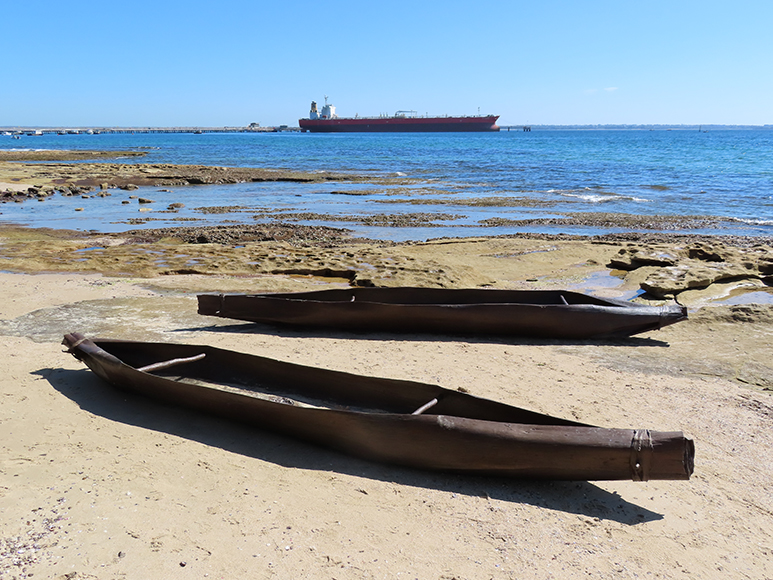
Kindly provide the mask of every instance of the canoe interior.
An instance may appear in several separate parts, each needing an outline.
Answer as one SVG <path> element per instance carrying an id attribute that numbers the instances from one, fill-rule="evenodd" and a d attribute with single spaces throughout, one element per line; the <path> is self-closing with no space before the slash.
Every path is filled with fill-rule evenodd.
<path id="1" fill-rule="evenodd" d="M 397 288 L 353 288 L 291 293 L 274 293 L 260 295 L 276 299 L 325 302 L 341 302 L 364 301 L 384 304 L 403 305 L 419 304 L 428 305 L 514 304 L 552 305 L 583 304 L 603 306 L 636 307 L 637 305 L 619 300 L 600 298 L 576 292 L 559 290 L 514 290 L 425 288 L 399 287 Z"/>
<path id="2" fill-rule="evenodd" d="M 153 373 L 178 382 L 242 392 L 248 396 L 264 397 L 288 404 L 375 413 L 410 414 L 435 398 L 438 402 L 424 413 L 431 415 L 441 414 L 488 421 L 542 425 L 586 425 L 581 423 L 553 417 L 426 383 L 364 376 L 283 362 L 274 359 L 206 346 L 105 340 L 95 339 L 94 344 L 115 357 L 128 367 L 137 368 L 163 361 L 205 354 L 205 358 Z"/>

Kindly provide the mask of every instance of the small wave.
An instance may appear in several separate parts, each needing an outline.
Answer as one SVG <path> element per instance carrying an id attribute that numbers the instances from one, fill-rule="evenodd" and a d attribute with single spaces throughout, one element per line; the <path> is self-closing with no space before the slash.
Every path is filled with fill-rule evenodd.
<path id="1" fill-rule="evenodd" d="M 560 194 L 565 197 L 577 198 L 578 199 L 594 203 L 602 203 L 611 201 L 615 201 L 618 199 L 612 197 L 595 194 L 588 194 L 566 193 Z"/>
<path id="2" fill-rule="evenodd" d="M 764 219 L 732 218 L 728 218 L 728 221 L 737 222 L 746 224 L 751 225 L 765 225 L 763 226 L 773 225 L 773 220 L 768 219 Z"/>
<path id="3" fill-rule="evenodd" d="M 648 203 L 652 200 L 637 197 L 606 192 L 604 193 L 581 193 L 565 191 L 559 193 L 564 197 L 570 197 L 594 203 L 601 203 L 621 201 L 630 201 L 640 203 Z"/>
<path id="4" fill-rule="evenodd" d="M 398 176 L 403 177 L 401 176 L 406 176 L 407 174 L 403 172 L 399 171 L 395 172 L 395 175 Z"/>
<path id="5" fill-rule="evenodd" d="M 40 148 L 8 148 L 10 149 L 5 149 L 5 151 L 26 152 L 33 152 L 52 151 L 54 151 L 50 149 Z"/>

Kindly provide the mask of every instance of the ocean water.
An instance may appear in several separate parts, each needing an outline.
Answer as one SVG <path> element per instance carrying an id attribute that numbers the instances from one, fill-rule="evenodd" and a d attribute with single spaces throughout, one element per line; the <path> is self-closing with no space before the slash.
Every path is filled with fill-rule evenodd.
<path id="1" fill-rule="evenodd" d="M 662 231 L 773 237 L 773 130 L 534 130 L 530 132 L 514 131 L 472 134 L 312 134 L 290 133 L 44 135 L 17 139 L 0 135 L 0 149 L 143 149 L 147 157 L 119 160 L 130 163 L 169 163 L 282 168 L 309 171 L 345 172 L 410 179 L 410 184 L 397 187 L 341 183 L 307 184 L 277 183 L 193 186 L 164 188 L 143 188 L 130 194 L 154 199 L 141 213 L 137 204 L 123 205 L 130 192 L 114 191 L 112 197 L 86 199 L 56 196 L 45 201 L 0 204 L 0 223 L 104 231 L 184 225 L 278 221 L 346 227 L 358 235 L 384 239 L 421 240 L 446 236 L 474 236 L 526 232 L 592 234 L 628 231 Z M 598 213 L 650 216 L 707 216 L 715 219 L 694 222 L 666 221 L 663 230 L 593 220 L 587 225 L 557 224 L 543 221 L 578 214 Z M 420 214 L 424 220 L 407 227 L 384 227 L 356 222 L 358 217 Z M 176 214 L 163 211 L 173 201 L 186 205 Z M 207 213 L 202 207 L 231 207 L 223 213 Z M 300 213 L 327 214 L 302 221 Z"/>

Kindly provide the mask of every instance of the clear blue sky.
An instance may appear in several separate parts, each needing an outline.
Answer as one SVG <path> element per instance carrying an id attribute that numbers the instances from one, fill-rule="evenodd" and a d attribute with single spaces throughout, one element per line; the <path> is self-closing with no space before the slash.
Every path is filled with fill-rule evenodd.
<path id="1" fill-rule="evenodd" d="M 122 2 L 9 0 L 0 11 L 4 47 L 0 65 L 0 126 L 227 126 L 297 124 L 297 118 L 307 115 L 311 99 L 321 102 L 327 94 L 340 115 L 374 115 L 404 109 L 433 114 L 500 114 L 500 124 L 773 124 L 773 1 L 656 0 L 636 2 L 626 0 L 396 1 L 384 2 L 268 0 L 233 1 L 166 0 Z"/>

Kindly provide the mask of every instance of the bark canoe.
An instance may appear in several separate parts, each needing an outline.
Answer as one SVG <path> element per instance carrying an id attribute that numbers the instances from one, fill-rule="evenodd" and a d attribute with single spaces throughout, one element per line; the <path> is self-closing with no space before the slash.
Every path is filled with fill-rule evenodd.
<path id="1" fill-rule="evenodd" d="M 310 367 L 208 346 L 93 339 L 68 333 L 63 340 L 69 351 L 103 379 L 118 388 L 171 404 L 212 414 L 370 460 L 422 469 L 523 478 L 566 480 L 688 480 L 694 468 L 694 444 L 680 432 L 601 428 L 550 416 L 430 384 L 364 376 Z"/>
<path id="2" fill-rule="evenodd" d="M 198 314 L 269 324 L 368 332 L 374 331 L 474 335 L 505 335 L 540 338 L 589 339 L 623 337 L 661 328 L 687 318 L 687 309 L 681 305 L 649 306 L 618 300 L 600 298 L 575 292 L 547 290 L 522 291 L 472 289 L 360 288 L 327 290 L 299 293 L 238 294 L 198 294 Z"/>

